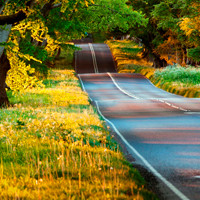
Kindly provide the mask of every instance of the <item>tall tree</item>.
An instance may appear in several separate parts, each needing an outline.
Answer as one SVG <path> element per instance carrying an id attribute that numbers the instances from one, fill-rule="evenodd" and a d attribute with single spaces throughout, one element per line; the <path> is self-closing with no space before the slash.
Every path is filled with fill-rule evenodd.
<path id="1" fill-rule="evenodd" d="M 130 31 L 131 35 L 133 35 L 133 36 L 141 39 L 144 47 L 143 53 L 143 57 L 148 59 L 152 59 L 153 61 L 153 66 L 157 68 L 160 67 L 166 66 L 167 64 L 166 60 L 161 58 L 161 53 L 157 52 L 154 51 L 159 44 L 163 42 L 163 35 L 167 32 L 162 29 L 163 28 L 158 27 L 157 21 L 153 18 L 152 13 L 156 5 L 163 1 L 160 0 L 128 0 L 128 5 L 132 6 L 135 11 L 142 12 L 145 16 L 146 19 L 148 19 L 148 23 L 146 27 L 140 26 L 134 26 Z"/>
<path id="2" fill-rule="evenodd" d="M 169 60 L 179 63 L 184 65 L 186 63 L 187 49 L 190 49 L 192 46 L 192 40 L 196 40 L 196 45 L 199 38 L 198 33 L 199 11 L 199 4 L 194 0 L 167 0 L 163 1 L 159 0 L 129 0 L 128 4 L 133 6 L 133 10 L 139 11 L 145 14 L 145 17 L 149 19 L 149 24 L 148 22 L 147 28 L 141 27 L 134 27 L 131 31 L 133 35 L 141 39 L 144 45 L 144 51 L 143 53 L 144 57 L 153 57 L 154 67 L 162 67 L 166 65 Z M 190 33 L 190 41 L 186 36 L 184 30 L 188 33 Z M 197 48 L 190 51 L 192 55 L 192 51 L 197 53 L 198 48 Z M 195 24 L 193 23 L 195 20 Z"/>
<path id="3" fill-rule="evenodd" d="M 15 78 L 14 83 L 16 83 L 17 76 L 15 74 L 16 70 L 20 70 L 22 68 L 27 68 L 22 72 L 23 76 L 33 73 L 31 66 L 34 66 L 36 61 L 38 66 L 44 66 L 48 60 L 49 57 L 54 57 L 56 48 L 61 45 L 66 45 L 67 42 L 73 39 L 78 39 L 84 36 L 86 31 L 90 32 L 94 30 L 111 30 L 114 28 L 118 27 L 123 30 L 126 30 L 136 24 L 140 24 L 145 25 L 146 21 L 143 17 L 143 15 L 133 10 L 126 5 L 126 0 L 106 0 L 54 0 L 19 0 L 6 0 L 0 5 L 3 13 L 0 17 L 0 24 L 4 26 L 0 31 L 0 34 L 6 32 L 5 36 L 1 41 L 0 56 L 1 53 L 0 76 L 4 77 L 0 79 L 0 106 L 5 105 L 9 103 L 5 89 L 5 81 L 9 68 L 16 69 L 12 72 Z M 12 25 L 12 29 L 8 29 L 7 24 Z M 4 50 L 5 46 L 7 50 L 7 56 Z"/>
<path id="4" fill-rule="evenodd" d="M 188 0 L 186 1 L 187 9 L 186 8 L 187 12 L 181 19 L 181 21 L 179 24 L 180 28 L 184 31 L 188 39 L 192 46 L 193 47 L 188 48 L 188 57 L 193 59 L 195 61 L 200 62 L 200 3 L 195 1 L 191 1 L 189 5 L 188 2 Z"/>

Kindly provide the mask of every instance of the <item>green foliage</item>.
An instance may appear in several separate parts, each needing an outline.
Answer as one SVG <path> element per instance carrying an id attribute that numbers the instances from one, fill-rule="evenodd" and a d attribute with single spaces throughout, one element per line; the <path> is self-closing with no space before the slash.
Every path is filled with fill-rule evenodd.
<path id="1" fill-rule="evenodd" d="M 169 0 L 163 1 L 159 0 L 145 0 L 139 1 L 135 0 L 131 0 L 127 3 L 132 6 L 135 11 L 142 12 L 149 21 L 146 28 L 134 26 L 130 31 L 134 37 L 142 39 L 142 42 L 146 50 L 144 54 L 146 58 L 151 57 L 155 58 L 154 62 L 159 59 L 162 61 L 163 57 L 168 63 L 172 63 L 178 60 L 184 59 L 181 61 L 184 66 L 185 62 L 184 58 L 186 57 L 186 50 L 194 47 L 195 46 L 199 46 L 199 24 L 194 22 L 198 22 L 200 10 L 199 2 L 187 0 Z M 192 34 L 188 37 L 188 32 L 183 30 L 181 27 L 181 22 L 185 19 L 192 19 L 187 25 L 192 30 Z M 154 67 L 160 66 L 163 62 L 154 63 Z M 169 61 L 167 55 L 170 55 L 172 61 Z M 196 60 L 197 56 L 191 58 Z M 174 55 L 177 51 L 176 58 Z M 195 17 L 197 18 L 192 21 Z"/>
<path id="2" fill-rule="evenodd" d="M 94 32 L 96 33 L 92 33 L 92 38 L 95 44 L 96 43 L 103 43 L 108 39 L 108 35 L 104 32 Z"/>
<path id="3" fill-rule="evenodd" d="M 104 198 L 129 199 L 136 196 L 141 199 L 157 199 L 155 195 L 144 188 L 145 182 L 137 170 L 133 168 L 124 158 L 116 142 L 105 127 L 104 122 L 99 120 L 97 113 L 87 101 L 82 106 L 81 99 L 87 95 L 77 87 L 78 81 L 71 69 L 70 63 L 71 59 L 67 57 L 68 60 L 59 59 L 55 62 L 59 63 L 58 69 L 52 70 L 49 78 L 45 81 L 48 87 L 44 89 L 32 89 L 24 95 L 16 94 L 12 98 L 13 107 L 0 110 L 0 125 L 2 137 L 0 139 L 0 175 L 1 179 L 0 188 L 0 199 L 8 199 L 12 198 L 27 199 L 37 199 L 38 195 L 42 199 L 69 199 L 88 199 Z M 70 104 L 63 106 L 55 103 L 56 98 L 63 98 L 57 95 L 58 91 L 63 90 L 66 94 L 72 87 L 74 84 L 75 90 L 71 92 L 74 97 L 79 89 L 81 92 L 78 99 L 80 103 L 76 105 L 69 98 Z M 63 65 L 70 67 L 64 70 L 60 70 L 60 64 Z M 69 53 L 63 52 L 61 57 Z M 8 91 L 9 96 L 12 96 L 11 91 Z M 47 95 L 45 91 L 51 92 Z M 49 83 L 53 86 L 51 89 Z"/>
<path id="4" fill-rule="evenodd" d="M 200 84 L 200 70 L 193 67 L 183 67 L 176 65 L 171 65 L 173 66 L 169 66 L 164 69 L 160 70 L 156 70 L 154 76 L 155 78 L 160 79 L 163 83 L 168 82 L 175 82 L 182 83 L 185 85 L 196 85 Z"/>
<path id="5" fill-rule="evenodd" d="M 96 0 L 94 5 L 91 5 L 88 9 L 88 10 L 87 14 L 90 16 L 87 21 L 91 30 L 93 30 L 93 32 L 104 31 L 106 32 L 115 30 L 116 28 L 123 32 L 127 32 L 130 28 L 136 25 L 141 26 L 146 26 L 148 19 L 145 19 L 143 14 L 140 13 L 136 11 L 133 11 L 132 7 L 126 5 L 127 0 Z"/>
<path id="6" fill-rule="evenodd" d="M 14 94 L 10 91 L 7 92 L 11 105 L 18 104 L 25 106 L 27 106 L 28 105 L 33 107 L 36 108 L 39 106 L 46 106 L 50 104 L 51 102 L 49 95 L 45 94 L 37 94 L 29 93 L 27 92 L 23 94 L 23 97 L 20 93 L 16 93 Z"/>
<path id="7" fill-rule="evenodd" d="M 199 62 L 200 60 L 200 47 L 196 47 L 196 48 L 189 49 L 188 52 L 188 57 L 189 57 Z"/>
<path id="8" fill-rule="evenodd" d="M 2 42 L 1 41 L 0 46 L 8 47 L 7 46 L 13 47 L 14 45 L 14 43 L 10 42 Z"/>
<path id="9" fill-rule="evenodd" d="M 20 48 L 22 53 L 25 54 L 30 54 L 28 55 L 33 56 L 37 59 L 43 62 L 44 62 L 50 59 L 50 57 L 48 57 L 48 53 L 47 52 L 44 48 L 45 47 L 33 45 L 30 41 L 25 40 L 21 40 L 19 46 Z"/>
<path id="10" fill-rule="evenodd" d="M 50 13 L 49 18 L 46 23 L 47 26 L 49 30 L 49 32 L 53 38 L 63 43 L 84 37 L 85 35 L 84 33 L 88 31 L 88 29 L 84 22 L 83 16 L 82 18 L 83 13 L 79 12 L 75 12 L 72 16 L 70 9 L 65 11 L 64 13 L 60 13 L 60 15 L 58 18 L 58 14 L 60 9 L 58 7 L 57 9 L 53 9 Z"/>

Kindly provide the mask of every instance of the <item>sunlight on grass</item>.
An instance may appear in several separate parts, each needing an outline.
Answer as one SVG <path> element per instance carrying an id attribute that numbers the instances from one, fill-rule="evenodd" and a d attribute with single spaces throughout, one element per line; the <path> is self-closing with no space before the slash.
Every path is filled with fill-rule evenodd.
<path id="1" fill-rule="evenodd" d="M 157 198 L 144 187 L 145 182 L 139 174 L 124 158 L 117 143 L 113 139 L 103 121 L 101 121 L 96 111 L 89 103 L 87 94 L 81 90 L 79 81 L 70 67 L 67 69 L 53 69 L 43 83 L 45 87 L 29 89 L 23 94 L 17 93 L 13 94 L 9 91 L 8 93 L 13 106 L 6 109 L 0 109 L 0 199 L 87 199 L 155 199 Z M 60 67 L 60 59 L 57 63 Z M 65 61 L 61 60 L 63 66 Z"/>
<path id="2" fill-rule="evenodd" d="M 172 65 L 163 69 L 159 69 L 155 71 L 154 77 L 154 81 L 159 83 L 159 86 L 164 87 L 167 91 L 182 95 L 182 96 L 194 98 L 192 97 L 200 97 L 200 70 L 197 68 L 189 66 L 183 67 L 179 65 Z"/>
<path id="3" fill-rule="evenodd" d="M 117 68 L 119 73 L 139 73 L 147 77 L 156 86 L 169 92 L 188 97 L 192 98 L 196 97 L 200 98 L 200 73 L 199 69 L 191 66 L 182 67 L 178 65 L 171 65 L 165 68 L 157 69 L 153 68 L 151 62 L 148 62 L 141 57 L 141 48 L 134 42 L 130 40 L 109 40 L 105 42 L 109 45 L 115 60 L 117 64 Z"/>
<path id="4" fill-rule="evenodd" d="M 173 66 L 169 66 L 164 69 L 158 70 L 156 70 L 155 75 L 156 79 L 157 77 L 162 79 L 162 81 L 171 82 L 176 82 L 184 85 L 185 86 L 189 86 L 200 85 L 200 69 L 198 69 L 194 67 L 188 66 L 190 67 L 182 67 L 178 65 L 171 65 Z"/>
<path id="5" fill-rule="evenodd" d="M 117 63 L 119 73 L 132 73 L 135 71 L 134 66 L 137 65 L 148 67 L 152 65 L 152 63 L 151 62 L 147 62 L 145 59 L 141 59 L 142 55 L 141 56 L 142 48 L 143 47 L 139 47 L 134 41 L 128 40 L 108 40 L 106 42 L 110 48 L 115 59 Z"/>

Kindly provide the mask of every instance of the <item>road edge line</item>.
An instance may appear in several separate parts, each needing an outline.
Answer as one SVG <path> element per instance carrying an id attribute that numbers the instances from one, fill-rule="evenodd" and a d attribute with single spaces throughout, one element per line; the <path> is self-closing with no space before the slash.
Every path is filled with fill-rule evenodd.
<path id="1" fill-rule="evenodd" d="M 180 191 L 170 182 L 165 178 L 149 163 L 135 148 L 131 146 L 127 140 L 125 139 L 112 122 L 105 117 L 103 115 L 100 110 L 98 103 L 98 101 L 95 101 L 96 106 L 99 113 L 104 120 L 108 122 L 112 126 L 114 130 L 122 140 L 133 152 L 137 157 L 141 159 L 141 160 L 154 175 L 158 178 L 172 191 L 182 200 L 191 200 L 187 197 Z"/>
<path id="2" fill-rule="evenodd" d="M 85 87 L 81 78 L 79 74 L 78 73 L 79 80 L 81 84 L 81 86 L 84 92 L 87 93 L 89 98 L 92 103 L 94 101 L 92 99 L 86 91 Z"/>

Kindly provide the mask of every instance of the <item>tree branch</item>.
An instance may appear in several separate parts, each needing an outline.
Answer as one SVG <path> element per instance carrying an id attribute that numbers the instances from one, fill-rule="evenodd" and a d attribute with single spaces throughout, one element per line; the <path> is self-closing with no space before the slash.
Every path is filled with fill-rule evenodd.
<path id="1" fill-rule="evenodd" d="M 21 10 L 20 12 L 19 10 L 19 12 L 12 15 L 5 16 L 3 15 L 0 16 L 0 25 L 11 24 L 13 24 L 21 21 L 27 18 L 27 17 L 26 13 Z M 30 7 L 32 7 L 35 1 L 36 0 L 31 0 L 26 3 L 27 9 Z M 3 11 L 4 7 L 4 5 L 0 10 L 1 11 L 0 14 Z M 10 0 L 6 0 L 6 2 L 4 3 L 6 3 Z"/>
<path id="2" fill-rule="evenodd" d="M 53 4 L 55 0 L 49 0 L 51 1 L 47 3 L 42 7 L 41 12 L 44 17 L 47 17 L 49 13 L 52 8 Z"/>
<path id="3" fill-rule="evenodd" d="M 53 9 L 54 9 L 62 6 L 62 3 L 57 3 L 59 4 L 55 4 L 50 8 Z"/>
<path id="4" fill-rule="evenodd" d="M 11 24 L 13 24 L 21 21 L 27 18 L 27 16 L 25 12 L 21 11 L 18 12 L 18 13 L 11 15 L 5 16 L 1 15 L 0 18 L 0 25 Z M 53 4 L 55 0 L 50 0 L 50 2 L 46 4 L 42 7 L 41 12 L 44 17 L 48 16 L 49 12 L 49 11 L 53 9 L 61 6 L 62 4 L 63 3 L 55 4 L 53 6 Z M 27 2 L 26 6 L 28 7 L 32 7 L 35 1 L 36 0 L 31 0 Z M 2 8 L 4 7 L 0 8 L 0 11 L 4 9 Z"/>
<path id="5" fill-rule="evenodd" d="M 18 13 L 12 15 L 4 16 L 0 16 L 0 25 L 11 24 L 13 24 L 20 21 L 24 20 L 27 16 L 23 11 L 19 11 Z"/>

